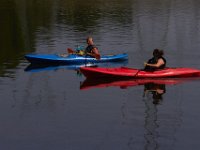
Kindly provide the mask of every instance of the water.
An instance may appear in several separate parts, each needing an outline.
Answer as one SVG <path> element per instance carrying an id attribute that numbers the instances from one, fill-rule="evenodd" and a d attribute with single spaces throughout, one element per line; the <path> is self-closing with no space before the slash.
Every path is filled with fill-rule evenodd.
<path id="1" fill-rule="evenodd" d="M 145 87 L 150 85 L 127 86 L 113 86 L 109 84 L 105 87 L 93 87 L 84 90 L 80 88 L 85 80 L 84 76 L 77 75 L 76 71 L 64 67 L 32 72 L 23 71 L 30 65 L 23 56 L 28 53 L 65 53 L 67 47 L 76 48 L 78 44 L 85 46 L 85 40 L 87 36 L 91 36 L 102 54 L 115 54 L 125 52 L 129 55 L 128 67 L 143 68 L 143 62 L 151 57 L 153 48 L 164 49 L 168 67 L 186 67 L 199 68 L 200 47 L 199 24 L 200 13 L 199 8 L 200 2 L 192 0 L 164 0 L 160 1 L 146 0 L 109 0 L 86 1 L 76 0 L 42 0 L 38 1 L 12 0 L 1 0 L 0 5 L 0 84 L 0 123 L 0 145 L 1 149 L 18 150 L 33 149 L 52 150 L 56 149 L 63 150 L 91 150 L 95 149 L 102 150 L 114 149 L 119 150 L 156 150 L 199 149 L 199 141 L 200 135 L 199 124 L 200 120 L 199 109 L 200 105 L 199 100 L 200 81 L 197 79 L 174 84 L 164 84 L 165 88 L 164 93 L 159 101 L 155 102 L 151 92 L 144 92 Z"/>

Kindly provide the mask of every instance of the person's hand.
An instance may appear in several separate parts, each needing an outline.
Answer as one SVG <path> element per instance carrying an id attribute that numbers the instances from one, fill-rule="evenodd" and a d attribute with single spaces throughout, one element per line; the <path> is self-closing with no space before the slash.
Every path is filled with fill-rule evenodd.
<path id="1" fill-rule="evenodd" d="M 144 66 L 147 66 L 147 64 L 148 63 L 144 62 Z"/>

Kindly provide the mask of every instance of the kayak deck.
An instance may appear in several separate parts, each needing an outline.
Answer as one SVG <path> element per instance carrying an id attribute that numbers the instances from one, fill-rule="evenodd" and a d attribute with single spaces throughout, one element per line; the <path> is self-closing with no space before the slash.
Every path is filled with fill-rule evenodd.
<path id="1" fill-rule="evenodd" d="M 94 63 L 111 62 L 124 61 L 128 59 L 128 55 L 125 53 L 121 54 L 111 55 L 103 55 L 102 54 L 101 59 L 97 60 L 97 59 L 91 56 L 87 55 L 82 56 L 74 54 L 65 55 L 51 54 L 29 54 L 25 55 L 25 58 L 31 63 L 35 63 L 58 64 L 78 64 L 92 62 L 90 63 Z"/>

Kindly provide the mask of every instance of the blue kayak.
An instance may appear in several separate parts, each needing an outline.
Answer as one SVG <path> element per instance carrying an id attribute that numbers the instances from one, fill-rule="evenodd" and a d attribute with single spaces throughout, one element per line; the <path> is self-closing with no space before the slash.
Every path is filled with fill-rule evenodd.
<path id="1" fill-rule="evenodd" d="M 95 58 L 91 56 L 87 55 L 82 56 L 74 54 L 68 54 L 70 55 L 64 54 L 29 54 L 25 55 L 25 58 L 31 63 L 44 64 L 77 64 L 96 63 L 109 62 L 113 62 L 124 61 L 128 59 L 128 55 L 125 53 L 121 54 L 113 55 L 102 55 L 100 59 L 98 60 Z"/>

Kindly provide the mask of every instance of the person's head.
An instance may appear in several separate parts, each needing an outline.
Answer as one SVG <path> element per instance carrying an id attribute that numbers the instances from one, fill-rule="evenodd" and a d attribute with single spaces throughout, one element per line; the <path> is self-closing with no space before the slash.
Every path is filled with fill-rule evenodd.
<path id="1" fill-rule="evenodd" d="M 87 43 L 88 45 L 92 45 L 93 44 L 93 40 L 92 37 L 88 37 L 87 39 Z"/>
<path id="2" fill-rule="evenodd" d="M 154 49 L 153 54 L 154 57 L 159 57 L 163 56 L 164 52 L 162 51 L 164 50 Z"/>

